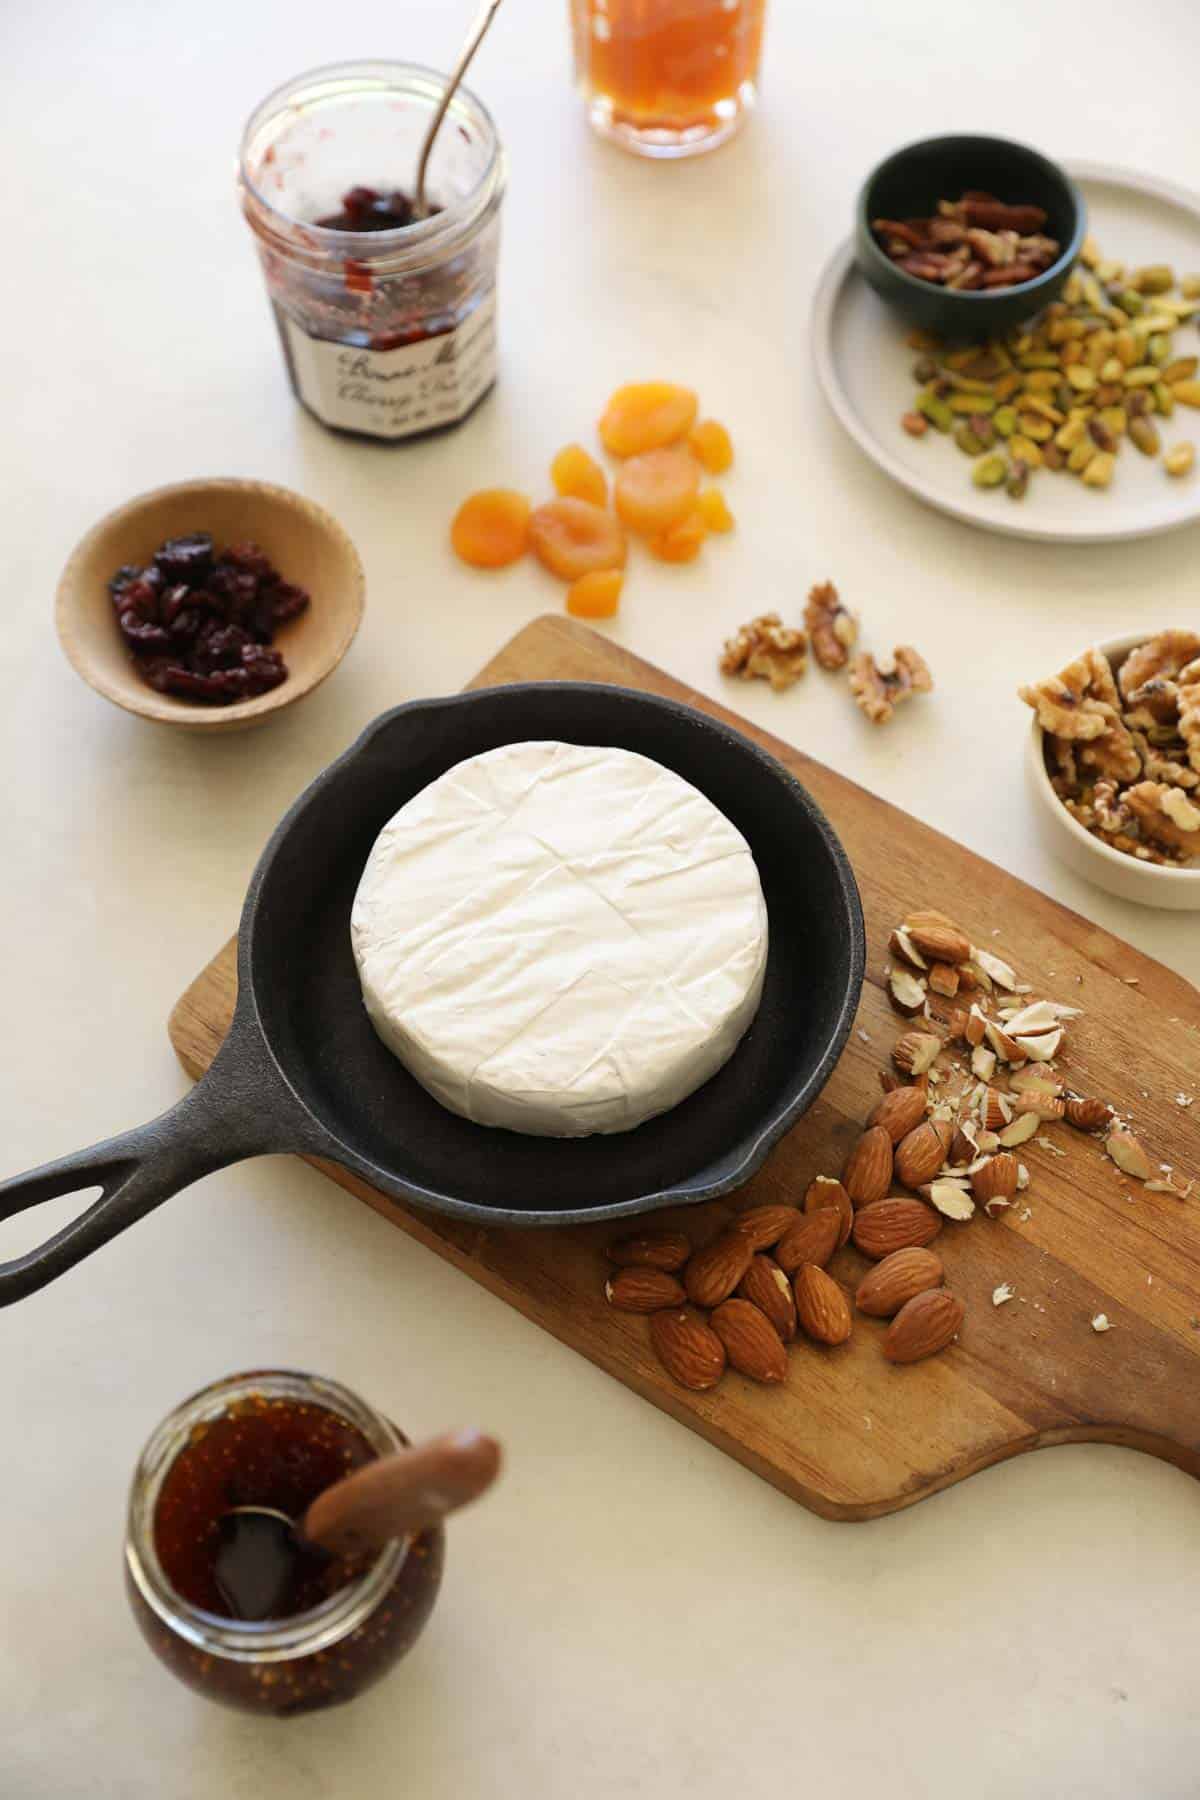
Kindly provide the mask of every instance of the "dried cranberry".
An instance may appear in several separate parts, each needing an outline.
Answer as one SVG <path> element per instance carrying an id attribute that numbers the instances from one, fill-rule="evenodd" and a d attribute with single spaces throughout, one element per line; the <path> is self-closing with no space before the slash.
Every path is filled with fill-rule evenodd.
<path id="1" fill-rule="evenodd" d="M 135 565 L 124 565 L 116 571 L 108 584 L 108 590 L 115 603 L 131 584 L 141 579 L 143 574 L 142 569 Z"/>
<path id="2" fill-rule="evenodd" d="M 118 622 L 123 637 L 137 656 L 171 649 L 169 634 L 157 623 L 143 622 L 131 607 L 118 615 Z"/>
<path id="3" fill-rule="evenodd" d="M 132 613 L 135 618 L 144 622 L 155 623 L 158 618 L 158 594 L 148 581 L 138 577 L 112 595 L 119 616 L 127 612 Z"/>
<path id="4" fill-rule="evenodd" d="M 206 592 L 217 599 L 221 611 L 228 620 L 240 619 L 256 603 L 260 585 L 259 577 L 255 573 L 241 571 L 231 566 L 221 566 L 214 570 L 206 583 Z"/>
<path id="5" fill-rule="evenodd" d="M 264 598 L 269 603 L 275 625 L 284 623 L 297 616 L 308 607 L 310 599 L 307 590 L 295 585 L 280 581 L 270 588 Z"/>
<path id="6" fill-rule="evenodd" d="M 262 579 L 276 579 L 276 572 L 268 557 L 257 544 L 248 541 L 228 547 L 217 559 L 219 567 L 230 567 L 253 574 Z"/>
<path id="7" fill-rule="evenodd" d="M 154 562 L 165 578 L 170 582 L 187 581 L 194 585 L 203 580 L 213 563 L 213 541 L 209 533 L 197 532 L 166 541 L 156 552 Z"/>
<path id="8" fill-rule="evenodd" d="M 147 682 L 158 691 L 221 705 L 270 690 L 286 680 L 288 671 L 283 655 L 268 646 L 278 625 L 304 611 L 310 600 L 306 590 L 284 581 L 260 546 L 247 541 L 232 546 L 215 558 L 211 536 L 205 532 L 167 541 L 145 568 L 125 564 L 108 583 L 120 630 Z"/>
<path id="9" fill-rule="evenodd" d="M 170 628 L 178 615 L 188 602 L 191 590 L 186 583 L 179 583 L 167 589 L 162 595 L 158 604 L 158 618 L 165 627 Z"/>
<path id="10" fill-rule="evenodd" d="M 201 609 L 195 606 L 187 606 L 177 613 L 169 628 L 170 637 L 176 644 L 185 643 L 196 636 L 204 623 L 205 615 Z"/>
<path id="11" fill-rule="evenodd" d="M 240 665 L 242 649 L 252 641 L 244 630 L 237 624 L 221 625 L 208 620 L 198 633 L 190 660 L 192 668 L 204 674 Z"/>

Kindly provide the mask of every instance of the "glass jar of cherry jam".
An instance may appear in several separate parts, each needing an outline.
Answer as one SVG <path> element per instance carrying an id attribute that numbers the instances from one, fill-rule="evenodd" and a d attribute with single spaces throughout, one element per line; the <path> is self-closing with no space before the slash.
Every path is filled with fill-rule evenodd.
<path id="1" fill-rule="evenodd" d="M 482 103 L 460 86 L 441 125 L 430 159 L 426 192 L 430 215 L 417 221 L 412 210 L 418 161 L 425 131 L 444 94 L 445 76 L 418 66 L 385 61 L 331 65 L 288 82 L 259 105 L 244 131 L 238 180 L 242 209 L 255 237 L 293 391 L 306 408 L 331 429 L 388 442 L 410 439 L 461 423 L 491 388 L 495 375 L 495 296 L 505 161 L 495 126 Z"/>
<path id="2" fill-rule="evenodd" d="M 286 1568 L 266 1571 L 274 1616 L 253 1616 L 264 1573 L 253 1536 L 230 1535 L 245 1519 L 232 1508 L 267 1506 L 298 1520 L 317 1493 L 377 1456 L 393 1453 L 406 1443 L 393 1424 L 340 1384 L 304 1373 L 271 1370 L 233 1376 L 206 1388 L 183 1403 L 157 1427 L 140 1457 L 131 1488 L 125 1548 L 126 1587 L 136 1622 L 160 1661 L 198 1693 L 242 1710 L 283 1717 L 347 1701 L 377 1681 L 413 1646 L 433 1608 L 443 1569 L 444 1535 L 441 1527 L 353 1559 L 289 1545 Z"/>

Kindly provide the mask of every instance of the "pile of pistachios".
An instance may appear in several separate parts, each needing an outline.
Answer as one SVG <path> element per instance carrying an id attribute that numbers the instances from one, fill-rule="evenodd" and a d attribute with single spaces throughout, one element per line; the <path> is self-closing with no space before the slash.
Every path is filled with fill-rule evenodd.
<path id="1" fill-rule="evenodd" d="M 1068 471 L 1092 489 L 1108 488 L 1126 437 L 1146 457 L 1157 457 L 1163 447 L 1159 421 L 1172 418 L 1178 406 L 1200 409 L 1200 356 L 1175 354 L 1174 334 L 1200 310 L 1200 275 L 1186 276 L 1177 286 L 1174 270 L 1161 264 L 1126 272 L 1122 264 L 1106 260 L 1090 237 L 1060 299 L 1045 308 L 1035 320 L 1001 338 L 947 352 L 931 334 L 914 330 L 907 342 L 921 352 L 912 373 L 920 388 L 913 410 L 902 415 L 902 427 L 914 438 L 931 429 L 948 435 L 974 462 L 971 479 L 980 489 L 1004 488 L 1012 499 L 1022 499 L 1035 470 Z M 1196 464 L 1195 444 L 1183 438 L 1164 452 L 1162 465 L 1169 476 L 1186 477 Z"/>

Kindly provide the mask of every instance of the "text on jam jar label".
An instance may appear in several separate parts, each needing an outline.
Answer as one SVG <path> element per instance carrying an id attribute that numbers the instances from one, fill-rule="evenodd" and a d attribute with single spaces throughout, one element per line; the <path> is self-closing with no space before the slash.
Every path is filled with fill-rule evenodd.
<path id="1" fill-rule="evenodd" d="M 460 420 L 495 380 L 496 365 L 495 296 L 489 294 L 456 329 L 409 345 L 383 351 L 312 338 L 289 317 L 284 320 L 299 396 L 325 424 L 380 437 L 401 438 Z"/>

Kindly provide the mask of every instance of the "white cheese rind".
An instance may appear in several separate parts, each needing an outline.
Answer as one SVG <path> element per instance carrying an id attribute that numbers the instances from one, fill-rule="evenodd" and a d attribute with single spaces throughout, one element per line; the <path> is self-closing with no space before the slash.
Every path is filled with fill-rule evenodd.
<path id="1" fill-rule="evenodd" d="M 758 1011 L 767 954 L 767 914 L 757 870 L 745 839 L 715 806 L 682 778 L 635 752 L 549 741 L 506 745 L 453 767 L 394 815 L 373 846 L 352 909 L 351 936 L 367 1011 L 380 1038 L 444 1106 L 479 1123 L 537 1135 L 570 1137 L 627 1130 L 679 1103 L 725 1064 Z"/>

